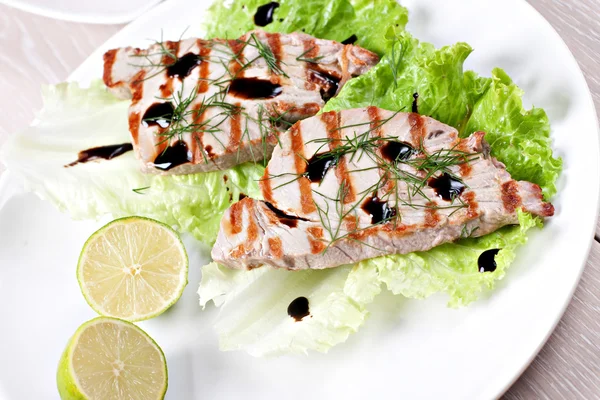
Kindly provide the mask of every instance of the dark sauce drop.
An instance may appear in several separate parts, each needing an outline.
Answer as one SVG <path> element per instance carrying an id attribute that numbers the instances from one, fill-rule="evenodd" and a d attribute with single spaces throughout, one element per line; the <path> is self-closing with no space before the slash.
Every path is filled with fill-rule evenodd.
<path id="1" fill-rule="evenodd" d="M 289 215 L 278 209 L 269 202 L 264 202 L 270 210 L 273 211 L 281 223 L 291 228 L 295 228 L 297 225 L 298 220 L 304 221 L 308 221 L 305 219 L 297 216 Z"/>
<path id="2" fill-rule="evenodd" d="M 192 70 L 196 67 L 201 63 L 201 59 L 199 55 L 191 53 L 188 53 L 183 56 L 178 58 L 176 62 L 166 68 L 167 75 L 171 77 L 178 76 L 181 81 L 190 74 Z"/>
<path id="3" fill-rule="evenodd" d="M 491 249 L 481 253 L 478 259 L 478 264 L 479 272 L 483 273 L 486 272 L 495 272 L 497 265 L 495 259 L 495 257 L 501 249 Z"/>
<path id="4" fill-rule="evenodd" d="M 414 113 L 419 113 L 418 108 L 418 101 L 419 95 L 418 93 L 414 93 L 413 96 L 412 111 Z"/>
<path id="5" fill-rule="evenodd" d="M 244 193 L 240 193 L 239 196 L 238 202 L 239 201 L 240 201 L 247 197 L 248 196 Z"/>
<path id="6" fill-rule="evenodd" d="M 309 306 L 309 300 L 305 297 L 298 297 L 291 302 L 288 307 L 287 312 L 290 317 L 294 318 L 294 320 L 298 322 L 302 320 L 306 316 L 310 315 Z"/>
<path id="7" fill-rule="evenodd" d="M 334 97 L 338 90 L 340 79 L 325 72 L 313 69 L 309 69 L 309 80 L 321 87 L 320 92 L 322 98 L 325 102 Z"/>
<path id="8" fill-rule="evenodd" d="M 448 174 L 445 173 L 440 176 L 436 178 L 432 178 L 428 181 L 428 185 L 433 188 L 438 196 L 447 201 L 450 201 L 461 195 L 465 187 L 464 183 Z"/>
<path id="9" fill-rule="evenodd" d="M 316 183 L 321 182 L 324 178 L 326 174 L 329 169 L 335 166 L 336 162 L 335 157 L 329 153 L 322 154 L 318 154 L 312 157 L 308 162 L 307 169 L 305 175 L 310 181 Z"/>
<path id="10" fill-rule="evenodd" d="M 174 112 L 174 108 L 172 102 L 166 102 L 164 103 L 154 103 L 147 109 L 142 118 L 142 124 L 145 126 L 151 126 L 155 125 L 161 128 L 167 128 L 170 124 L 172 120 Z"/>
<path id="11" fill-rule="evenodd" d="M 263 27 L 273 22 L 273 17 L 275 9 L 279 7 L 279 3 L 275 2 L 271 2 L 258 7 L 256 12 L 254 16 L 254 21 L 255 25 Z"/>
<path id="12" fill-rule="evenodd" d="M 279 84 L 275 84 L 267 80 L 256 78 L 237 78 L 232 81 L 229 87 L 229 94 L 236 97 L 247 99 L 263 99 L 274 98 L 282 93 L 283 89 Z"/>
<path id="13" fill-rule="evenodd" d="M 382 201 L 376 196 L 372 196 L 363 203 L 361 208 L 366 212 L 371 215 L 371 222 L 373 225 L 378 224 L 382 222 L 387 221 L 395 216 L 397 211 L 394 207 L 390 207 L 386 201 Z"/>
<path id="14" fill-rule="evenodd" d="M 393 141 L 387 141 L 381 148 L 381 152 L 383 157 L 392 162 L 407 160 L 414 152 L 413 147 L 406 143 Z"/>
<path id="15" fill-rule="evenodd" d="M 154 167 L 163 171 L 167 171 L 178 166 L 192 161 L 192 155 L 184 141 L 178 141 L 167 148 L 157 156 L 154 162 Z"/>
<path id="16" fill-rule="evenodd" d="M 103 159 L 106 160 L 110 160 L 134 149 L 131 143 L 122 143 L 124 144 L 101 146 L 88 149 L 79 152 L 77 160 L 65 166 L 66 167 L 70 167 L 80 163 L 85 163 L 91 161 Z"/>
<path id="17" fill-rule="evenodd" d="M 358 37 L 354 34 L 350 36 L 350 37 L 343 41 L 341 43 L 345 45 L 354 44 L 358 39 Z"/>

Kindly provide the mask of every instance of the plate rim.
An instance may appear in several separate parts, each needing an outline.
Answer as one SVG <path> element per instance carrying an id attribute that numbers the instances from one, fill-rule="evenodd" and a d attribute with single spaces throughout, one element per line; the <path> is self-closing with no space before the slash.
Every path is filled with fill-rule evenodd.
<path id="1" fill-rule="evenodd" d="M 600 183 L 596 193 L 596 206 L 590 238 L 587 244 L 587 250 L 583 255 L 583 261 L 578 267 L 576 278 L 573 282 L 559 308 L 554 312 L 555 316 L 553 322 L 543 337 L 535 340 L 538 344 L 532 347 L 521 367 L 514 370 L 510 379 L 506 380 L 502 386 L 493 388 L 492 392 L 496 397 L 500 397 L 508 391 L 529 367 L 541 350 L 545 346 L 561 320 L 573 298 L 575 292 L 579 284 L 590 254 L 595 237 L 596 223 L 600 214 Z M 139 25 L 144 25 L 157 14 L 174 7 L 182 0 L 167 1 L 150 8 L 137 18 L 120 29 L 99 46 L 67 77 L 67 81 L 75 81 L 85 85 L 86 80 L 79 79 L 79 75 L 84 74 L 84 70 L 88 69 L 91 64 L 99 61 L 98 55 L 102 53 L 107 46 L 117 38 L 128 34 L 129 30 L 135 29 Z M 586 90 L 585 100 L 591 107 L 592 113 L 596 128 L 596 138 L 600 137 L 600 127 L 598 115 L 589 85 L 577 60 L 561 36 L 547 19 L 534 7 L 525 0 L 514 0 L 518 4 L 525 5 L 529 12 L 533 11 L 537 18 L 542 20 L 546 28 L 570 55 L 569 62 L 575 63 L 578 79 L 582 80 Z M 4 189 L 9 173 L 4 173 L 0 178 L 0 192 Z M 598 138 L 595 143 L 596 151 L 596 165 L 600 160 L 600 149 Z M 16 0 L 0 0 L 0 3 L 8 4 Z"/>
<path id="2" fill-rule="evenodd" d="M 147 0 L 146 5 L 141 8 L 109 16 L 103 16 L 99 17 L 96 15 L 88 13 L 68 13 L 70 12 L 55 9 L 50 6 L 32 4 L 18 0 L 0 0 L 0 4 L 2 4 L 28 13 L 58 20 L 72 22 L 91 24 L 97 25 L 126 24 L 142 16 L 164 0 Z M 114 34 L 118 34 L 122 29 L 121 29 Z"/>
<path id="3" fill-rule="evenodd" d="M 583 263 L 579 266 L 578 275 L 572 285 L 566 298 L 560 308 L 552 325 L 540 342 L 531 352 L 527 360 L 518 371 L 516 371 L 513 377 L 497 395 L 498 398 L 507 393 L 531 365 L 540 352 L 547 343 L 566 313 L 568 307 L 572 302 L 575 292 L 578 288 L 589 258 L 595 238 L 596 228 L 597 223 L 600 216 L 600 184 L 597 189 L 596 198 L 596 208 L 594 218 L 594 223 L 592 229 L 592 234 L 588 242 Z M 591 106 L 592 114 L 596 127 L 596 137 L 600 139 L 600 120 L 596 109 L 594 99 L 589 84 L 577 59 L 562 37 L 554 27 L 535 7 L 525 0 L 519 0 L 544 23 L 555 39 L 571 57 L 570 61 L 576 63 L 576 70 L 586 89 L 586 100 Z M 596 156 L 600 156 L 599 140 L 596 140 Z"/>

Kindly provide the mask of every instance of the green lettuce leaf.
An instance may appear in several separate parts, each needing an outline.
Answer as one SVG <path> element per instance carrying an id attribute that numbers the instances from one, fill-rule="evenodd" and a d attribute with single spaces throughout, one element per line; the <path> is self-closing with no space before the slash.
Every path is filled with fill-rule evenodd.
<path id="1" fill-rule="evenodd" d="M 546 197 L 550 199 L 556 192 L 555 182 L 562 169 L 562 160 L 552 155 L 549 120 L 544 110 L 537 108 L 527 111 L 523 109 L 522 99 L 523 91 L 500 69 L 494 69 L 491 78 L 480 77 L 472 71 L 464 71 L 463 64 L 473 49 L 463 42 L 437 49 L 432 44 L 419 42 L 407 33 L 401 33 L 394 38 L 394 45 L 378 65 L 365 74 L 348 82 L 337 97 L 329 101 L 323 111 L 329 111 L 374 105 L 385 109 L 411 111 L 413 102 L 413 94 L 418 93 L 418 110 L 420 114 L 427 115 L 458 129 L 462 136 L 467 136 L 477 131 L 485 131 L 494 156 L 504 163 L 514 179 L 534 182 L 541 186 Z"/>
<path id="2" fill-rule="evenodd" d="M 264 27 L 254 25 L 254 16 L 258 7 L 271 2 L 266 0 L 235 0 L 231 2 L 216 1 L 210 8 L 205 24 L 207 38 L 237 38 L 249 31 L 258 28 L 271 32 L 289 33 L 296 32 L 304 32 L 319 38 L 343 41 L 355 34 L 358 39 L 356 44 L 375 52 L 381 54 L 390 46 L 385 34 L 402 31 L 408 21 L 408 11 L 394 0 L 338 0 L 280 0 L 278 8 L 274 11 L 273 22 Z"/>
<path id="3" fill-rule="evenodd" d="M 474 105 L 465 130 L 465 135 L 478 131 L 486 131 L 486 140 L 490 143 L 492 150 L 492 155 L 504 163 L 514 179 L 530 181 L 539 184 L 542 188 L 546 198 L 551 198 L 556 192 L 555 183 L 562 169 L 562 159 L 553 156 L 551 145 L 549 120 L 544 110 L 535 107 L 528 111 L 523 109 L 522 98 L 523 92 L 502 69 L 494 69 L 490 86 Z"/>
<path id="4" fill-rule="evenodd" d="M 71 215 L 75 219 L 96 218 L 106 215 L 118 216 L 139 215 L 157 219 L 191 234 L 197 239 L 211 244 L 217 235 L 221 215 L 242 192 L 250 196 L 259 196 L 257 181 L 265 170 L 261 167 L 250 164 L 241 165 L 230 170 L 181 176 L 162 176 L 142 174 L 132 151 L 109 161 L 90 162 L 69 167 L 64 166 L 76 160 L 79 151 L 97 146 L 119 144 L 131 141 L 128 129 L 127 116 L 128 101 L 117 100 L 104 87 L 100 81 L 96 81 L 88 88 L 81 88 L 76 84 L 63 84 L 45 87 L 43 91 L 44 106 L 37 118 L 37 122 L 26 130 L 10 138 L 2 150 L 1 156 L 9 171 L 21 177 L 27 188 Z"/>
<path id="5" fill-rule="evenodd" d="M 233 270 L 215 263 L 204 266 L 202 270 L 202 281 L 199 288 L 200 303 L 204 308 L 210 300 L 222 308 L 214 324 L 222 350 L 244 350 L 253 356 L 276 355 L 286 353 L 305 353 L 312 349 L 324 353 L 331 347 L 344 341 L 362 325 L 368 315 L 367 307 L 380 292 L 383 284 L 394 293 L 413 298 L 425 298 L 437 292 L 446 292 L 449 296 L 449 307 L 462 306 L 474 301 L 483 289 L 492 289 L 497 281 L 503 278 L 510 263 L 515 259 L 517 247 L 527 242 L 527 230 L 542 224 L 539 220 L 524 212 L 519 212 L 520 226 L 505 228 L 481 238 L 466 239 L 456 243 L 443 245 L 426 252 L 386 256 L 325 270 L 288 271 L 263 267 L 249 271 Z M 286 314 L 289 304 L 298 297 L 306 297 L 309 301 L 310 315 L 298 321 Z M 498 268 L 493 272 L 478 272 L 478 259 L 480 254 L 489 249 L 501 249 L 495 258 Z"/>
<path id="6" fill-rule="evenodd" d="M 448 305 L 452 307 L 464 306 L 476 300 L 483 289 L 492 289 L 497 281 L 504 277 L 507 269 L 515 258 L 517 248 L 526 243 L 528 231 L 532 228 L 542 226 L 541 221 L 527 213 L 519 211 L 519 226 L 503 228 L 491 234 L 478 238 L 464 239 L 458 242 L 441 245 L 426 252 L 418 252 L 405 255 L 393 255 L 366 261 L 367 267 L 376 269 L 382 282 L 395 294 L 400 294 L 410 298 L 425 298 L 434 293 L 443 292 L 449 295 Z M 496 267 L 495 271 L 482 273 L 478 271 L 478 258 L 485 251 L 498 248 L 499 252 L 495 257 Z"/>
<path id="7" fill-rule="evenodd" d="M 351 267 L 346 266 L 325 270 L 286 271 L 263 267 L 250 271 L 232 270 L 214 263 L 202 267 L 203 278 L 199 289 L 200 303 L 204 306 L 211 300 L 222 307 L 215 323 L 215 329 L 218 334 L 221 350 L 233 350 L 244 349 L 253 356 L 274 355 L 285 353 L 305 353 L 309 350 L 325 352 L 331 347 L 344 341 L 362 325 L 367 315 L 364 305 L 356 301 L 344 291 Z M 306 297 L 309 301 L 309 315 L 297 321 L 289 316 L 287 310 L 290 303 L 298 297 Z M 363 290 L 363 296 L 370 298 L 374 297 Z"/>
<path id="8" fill-rule="evenodd" d="M 316 314 L 309 321 L 294 322 L 285 312 L 285 308 L 295 296 L 307 296 L 312 307 L 320 309 L 327 302 L 321 297 L 313 297 L 310 289 L 328 285 L 333 296 L 357 307 L 362 313 L 385 286 L 391 292 L 411 298 L 425 298 L 435 293 L 447 293 L 450 307 L 464 306 L 476 300 L 483 291 L 492 289 L 497 281 L 503 278 L 519 247 L 527 241 L 527 231 L 542 225 L 541 221 L 519 210 L 519 226 L 507 227 L 480 238 L 469 238 L 437 247 L 429 251 L 402 255 L 392 255 L 363 261 L 354 265 L 335 268 L 337 273 L 328 275 L 326 271 L 277 271 L 264 267 L 251 271 L 232 271 L 213 264 L 205 270 L 199 292 L 203 306 L 211 299 L 218 305 L 224 304 L 216 325 L 223 349 L 244 349 L 256 355 L 286 352 L 304 352 L 310 349 L 324 351 L 347 336 L 348 326 L 357 327 L 355 316 Z M 405 33 L 396 36 L 393 46 L 380 63 L 366 74 L 348 82 L 339 95 L 326 105 L 325 111 L 338 110 L 374 105 L 391 110 L 411 110 L 415 93 L 419 94 L 418 108 L 421 114 L 429 115 L 457 128 L 464 137 L 478 130 L 486 131 L 493 155 L 502 160 L 515 179 L 526 179 L 541 185 L 547 198 L 557 191 L 554 185 L 562 165 L 561 160 L 552 156 L 549 121 L 542 109 L 523 110 L 521 90 L 499 69 L 494 70 L 491 78 L 483 78 L 471 71 L 464 71 L 463 64 L 473 49 L 464 42 L 438 49 L 430 44 L 420 42 Z M 497 266 L 493 272 L 479 272 L 478 258 L 484 251 L 500 249 L 495 258 Z M 295 286 L 306 279 L 311 285 L 297 291 Z M 266 297 L 265 303 L 257 300 L 246 307 L 252 296 Z M 289 289 L 292 296 L 280 298 Z M 250 311 L 252 316 L 241 320 Z M 317 324 L 319 331 L 311 329 Z"/>

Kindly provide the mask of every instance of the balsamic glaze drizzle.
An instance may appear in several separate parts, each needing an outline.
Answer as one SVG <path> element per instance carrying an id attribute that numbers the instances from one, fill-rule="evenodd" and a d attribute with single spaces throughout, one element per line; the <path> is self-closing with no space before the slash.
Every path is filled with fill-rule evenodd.
<path id="1" fill-rule="evenodd" d="M 281 223 L 292 228 L 296 228 L 298 220 L 303 221 L 308 221 L 307 219 L 287 214 L 281 210 L 278 209 L 269 202 L 265 202 L 266 206 L 272 211 L 273 211 Z"/>
<path id="2" fill-rule="evenodd" d="M 329 153 L 315 154 L 308 162 L 307 168 L 305 174 L 305 175 L 311 182 L 316 183 L 320 183 L 324 178 L 328 170 L 336 165 L 336 160 L 334 156 Z"/>
<path id="3" fill-rule="evenodd" d="M 350 37 L 341 42 L 341 43 L 345 45 L 354 44 L 358 39 L 358 37 L 354 34 L 353 33 Z"/>
<path id="4" fill-rule="evenodd" d="M 167 74 L 170 77 L 178 76 L 181 81 L 190 74 L 192 70 L 202 62 L 201 58 L 199 55 L 192 53 L 188 53 L 178 58 L 176 62 L 166 68 Z"/>
<path id="5" fill-rule="evenodd" d="M 334 97 L 337 92 L 339 87 L 340 79 L 334 76 L 323 71 L 317 70 L 312 68 L 308 70 L 309 74 L 309 80 L 314 83 L 320 86 L 320 92 L 322 99 L 326 102 L 333 97 Z"/>
<path id="6" fill-rule="evenodd" d="M 274 98 L 282 93 L 283 89 L 279 84 L 275 84 L 268 80 L 256 78 L 237 78 L 232 81 L 229 87 L 229 94 L 236 97 L 247 99 L 263 99 Z"/>
<path id="7" fill-rule="evenodd" d="M 301 321 L 306 316 L 310 315 L 309 304 L 309 300 L 305 297 L 298 297 L 291 302 L 288 307 L 287 312 L 289 316 L 293 318 L 297 322 Z"/>
<path id="8" fill-rule="evenodd" d="M 80 151 L 78 154 L 77 160 L 69 164 L 65 165 L 65 167 L 69 167 L 74 166 L 78 164 L 102 159 L 106 160 L 110 160 L 121 155 L 125 153 L 133 150 L 133 145 L 130 143 L 122 143 L 124 144 L 111 145 L 95 147 Z"/>
<path id="9" fill-rule="evenodd" d="M 152 126 L 154 125 L 159 127 L 165 129 L 170 125 L 173 118 L 174 112 L 174 105 L 170 102 L 163 103 L 154 103 L 147 109 L 142 118 L 142 125 L 147 127 L 148 126 Z"/>
<path id="10" fill-rule="evenodd" d="M 481 253 L 478 259 L 478 268 L 480 273 L 489 272 L 493 272 L 496 270 L 497 266 L 495 259 L 495 257 L 501 249 L 491 249 Z"/>
<path id="11" fill-rule="evenodd" d="M 381 148 L 382 156 L 391 162 L 402 161 L 407 160 L 414 152 L 413 147 L 407 143 L 394 141 L 387 141 Z"/>
<path id="12" fill-rule="evenodd" d="M 418 93 L 414 93 L 413 96 L 412 111 L 414 113 L 419 113 L 418 108 L 418 103 L 419 95 Z"/>
<path id="13" fill-rule="evenodd" d="M 463 182 L 447 173 L 443 173 L 440 177 L 432 178 L 428 181 L 428 185 L 433 188 L 438 196 L 447 201 L 451 201 L 457 197 L 461 195 L 465 188 L 465 186 Z"/>
<path id="14" fill-rule="evenodd" d="M 192 161 L 192 155 L 184 141 L 178 141 L 168 147 L 157 156 L 154 161 L 154 167 L 163 171 L 167 171 L 178 166 Z"/>
<path id="15" fill-rule="evenodd" d="M 271 2 L 258 7 L 256 12 L 254 16 L 254 21 L 255 25 L 263 27 L 273 22 L 273 17 L 275 9 L 279 7 L 279 3 L 275 2 Z"/>
<path id="16" fill-rule="evenodd" d="M 397 211 L 395 207 L 390 207 L 387 201 L 381 201 L 375 194 L 373 196 L 365 200 L 361 207 L 364 211 L 371 215 L 371 222 L 373 225 L 388 221 L 396 215 Z"/>

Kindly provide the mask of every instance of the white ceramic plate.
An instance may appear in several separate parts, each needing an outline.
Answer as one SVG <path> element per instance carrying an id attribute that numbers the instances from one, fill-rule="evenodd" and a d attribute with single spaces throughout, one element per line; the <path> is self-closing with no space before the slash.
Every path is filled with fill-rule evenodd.
<path id="1" fill-rule="evenodd" d="M 404 0 L 412 15 L 408 29 L 421 39 L 443 45 L 462 40 L 471 43 L 476 50 L 466 66 L 487 75 L 495 65 L 505 68 L 526 91 L 526 104 L 544 107 L 551 117 L 556 151 L 564 158 L 565 169 L 559 183 L 559 194 L 554 201 L 558 214 L 541 231 L 534 234 L 496 290 L 467 309 L 446 309 L 444 296 L 435 296 L 423 302 L 382 295 L 371 308 L 372 316 L 361 331 L 326 355 L 256 359 L 241 352 L 220 352 L 211 326 L 216 310 L 199 311 L 196 292 L 200 275 L 199 268 L 207 259 L 207 249 L 186 241 L 191 255 L 190 283 L 179 303 L 163 316 L 140 324 L 164 349 L 170 366 L 168 399 L 360 399 L 393 398 L 416 399 L 491 399 L 503 393 L 532 360 L 562 315 L 577 283 L 587 257 L 595 225 L 599 186 L 598 125 L 589 90 L 571 53 L 545 20 L 523 0 Z M 0 312 L 2 323 L 0 331 L 0 396 L 12 399 L 57 399 L 54 379 L 56 364 L 68 338 L 81 323 L 95 316 L 80 294 L 74 271 L 82 243 L 101 223 L 74 222 L 31 194 L 12 194 L 7 182 L 0 190 L 0 226 Z M 175 0 L 161 5 L 121 31 L 94 54 L 70 77 L 83 82 L 101 76 L 101 53 L 110 47 L 145 43 L 145 38 L 158 38 L 162 27 L 167 37 L 177 38 L 188 25 L 190 35 L 198 34 L 198 23 L 208 2 Z"/>
<path id="2" fill-rule="evenodd" d="M 1 3 L 32 13 L 56 19 L 86 23 L 107 24 L 115 24 L 128 22 L 143 14 L 162 0 L 67 0 L 0 0 Z"/>

